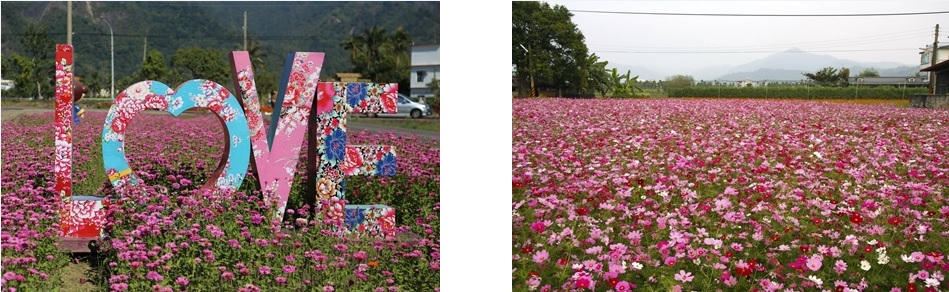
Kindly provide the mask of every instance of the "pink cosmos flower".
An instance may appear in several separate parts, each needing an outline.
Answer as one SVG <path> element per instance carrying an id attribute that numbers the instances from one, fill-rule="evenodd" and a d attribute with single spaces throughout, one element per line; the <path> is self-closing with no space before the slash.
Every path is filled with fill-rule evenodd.
<path id="1" fill-rule="evenodd" d="M 546 227 L 544 223 L 540 221 L 533 223 L 530 227 L 532 230 L 538 233 L 542 233 L 544 232 Z"/>
<path id="2" fill-rule="evenodd" d="M 674 279 L 681 282 L 686 283 L 691 282 L 693 279 L 692 273 L 684 271 L 685 270 L 680 270 L 679 273 L 674 276 Z"/>
<path id="3" fill-rule="evenodd" d="M 843 273 L 843 272 L 847 270 L 847 264 L 842 260 L 838 260 L 835 262 L 834 271 L 839 275 Z"/>
<path id="4" fill-rule="evenodd" d="M 730 186 L 729 186 L 724 190 L 724 194 L 727 195 L 738 195 L 739 193 L 738 191 Z"/>
<path id="5" fill-rule="evenodd" d="M 816 254 L 807 259 L 806 264 L 807 268 L 811 270 L 812 271 L 816 271 L 820 269 L 822 265 L 823 256 L 819 255 L 820 254 Z"/>
<path id="6" fill-rule="evenodd" d="M 541 263 L 546 262 L 549 258 L 549 254 L 546 250 L 543 250 L 536 252 L 533 257 L 533 261 L 537 263 Z"/>
<path id="7" fill-rule="evenodd" d="M 615 287 L 614 286 L 615 291 L 620 292 L 631 291 L 631 290 L 636 288 L 636 285 L 630 283 L 626 281 L 621 281 L 617 283 Z"/>
<path id="8" fill-rule="evenodd" d="M 575 287 L 579 289 L 591 288 L 591 279 L 587 276 L 583 276 L 585 277 L 578 278 L 575 282 Z"/>
<path id="9" fill-rule="evenodd" d="M 925 259 L 925 255 L 921 252 L 918 251 L 916 252 L 911 253 L 910 257 L 912 260 L 912 262 L 921 262 Z"/>

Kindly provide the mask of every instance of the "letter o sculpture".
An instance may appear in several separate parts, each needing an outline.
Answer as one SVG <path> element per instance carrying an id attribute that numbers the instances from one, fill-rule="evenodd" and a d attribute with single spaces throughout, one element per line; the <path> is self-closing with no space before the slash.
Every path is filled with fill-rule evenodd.
<path id="1" fill-rule="evenodd" d="M 144 110 L 151 109 L 166 111 L 176 117 L 186 110 L 197 107 L 207 108 L 216 114 L 224 126 L 228 141 L 225 145 L 226 158 L 222 159 L 208 181 L 200 189 L 221 190 L 235 190 L 240 187 L 248 168 L 251 148 L 250 136 L 246 117 L 237 99 L 224 87 L 213 81 L 197 79 L 188 81 L 180 85 L 177 90 L 172 90 L 166 85 L 157 81 L 145 81 L 139 82 L 122 91 L 116 98 L 106 117 L 102 135 L 102 149 L 104 165 L 110 181 L 117 191 L 142 183 L 133 172 L 128 162 L 124 149 L 125 131 L 135 115 Z"/>

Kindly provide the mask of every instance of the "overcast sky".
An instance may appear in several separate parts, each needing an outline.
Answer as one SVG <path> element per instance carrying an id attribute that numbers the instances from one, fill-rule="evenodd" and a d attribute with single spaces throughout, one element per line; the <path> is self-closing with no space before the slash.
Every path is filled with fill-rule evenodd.
<path id="1" fill-rule="evenodd" d="M 940 23 L 940 44 L 949 43 L 949 14 L 894 16 L 830 17 L 792 17 L 672 16 L 592 13 L 577 10 L 676 13 L 745 14 L 866 14 L 949 11 L 949 1 L 648 1 L 569 1 L 560 0 L 547 2 L 565 6 L 574 13 L 573 20 L 585 36 L 588 49 L 610 62 L 634 66 L 655 67 L 663 71 L 690 71 L 713 66 L 725 65 L 736 66 L 794 47 L 810 52 L 862 62 L 896 62 L 909 65 L 919 65 L 919 48 L 932 43 L 936 24 Z"/>

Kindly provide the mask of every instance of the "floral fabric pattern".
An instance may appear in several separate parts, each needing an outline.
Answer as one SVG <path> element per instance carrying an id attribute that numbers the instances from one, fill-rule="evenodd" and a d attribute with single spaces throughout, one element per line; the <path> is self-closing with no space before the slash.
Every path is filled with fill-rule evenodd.
<path id="1" fill-rule="evenodd" d="M 396 111 L 395 100 L 397 92 L 397 84 L 354 83 L 332 82 L 319 82 L 316 105 L 317 109 L 316 121 L 312 122 L 316 127 L 310 129 L 310 145 L 317 145 L 309 150 L 310 164 L 316 164 L 315 170 L 309 174 L 308 182 L 314 183 L 317 201 L 334 198 L 345 199 L 345 187 L 344 178 L 348 175 L 395 175 L 396 157 L 393 148 L 388 146 L 346 146 L 346 121 L 350 112 L 369 113 L 392 113 Z M 327 214 L 327 218 L 338 219 L 352 230 L 359 230 L 357 222 L 362 222 L 353 213 L 344 218 Z M 394 222 L 390 225 L 385 225 L 394 228 Z M 394 209 L 391 216 L 394 220 Z M 372 218 L 382 218 L 380 215 Z M 366 224 L 361 228 L 366 230 Z M 383 173 L 378 172 L 383 169 Z"/>
<path id="2" fill-rule="evenodd" d="M 287 58 L 292 65 L 289 76 L 283 77 L 273 113 L 276 120 L 271 123 L 270 129 L 266 132 L 263 123 L 263 117 L 260 111 L 259 98 L 254 79 L 254 73 L 248 52 L 238 51 L 231 54 L 235 72 L 235 80 L 238 96 L 243 106 L 244 113 L 247 118 L 253 152 L 254 169 L 260 179 L 261 187 L 266 202 L 276 201 L 278 205 L 275 217 L 282 218 L 286 207 L 301 147 L 311 114 L 313 102 L 324 57 L 323 53 L 298 52 Z M 318 104 L 318 110 L 322 107 Z"/>
<path id="3" fill-rule="evenodd" d="M 221 174 L 218 178 L 209 180 L 202 188 L 217 189 L 237 189 L 242 182 L 247 169 L 250 153 L 250 144 L 240 138 L 249 136 L 246 119 L 239 103 L 228 90 L 216 82 L 198 79 L 186 82 L 179 86 L 178 90 L 172 90 L 163 83 L 155 81 L 144 81 L 134 84 L 119 94 L 106 117 L 102 135 L 103 160 L 111 181 L 116 190 L 138 185 L 140 181 L 131 170 L 124 152 L 125 130 L 136 114 L 147 109 L 165 110 L 176 117 L 186 110 L 196 107 L 206 108 L 217 114 L 224 123 L 229 137 L 225 164 L 219 170 Z"/>
<path id="4" fill-rule="evenodd" d="M 395 209 L 385 205 L 347 205 L 345 208 L 345 217 L 344 221 L 346 226 L 346 233 L 349 234 L 355 233 L 367 235 L 390 235 L 394 234 L 395 218 Z"/>

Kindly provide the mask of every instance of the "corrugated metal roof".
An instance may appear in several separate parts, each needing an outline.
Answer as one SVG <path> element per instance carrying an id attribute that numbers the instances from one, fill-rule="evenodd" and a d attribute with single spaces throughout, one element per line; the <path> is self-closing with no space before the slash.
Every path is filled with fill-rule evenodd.
<path id="1" fill-rule="evenodd" d="M 919 70 L 922 71 L 940 71 L 946 69 L 944 68 L 949 68 L 949 60 L 946 60 L 926 68 Z"/>

